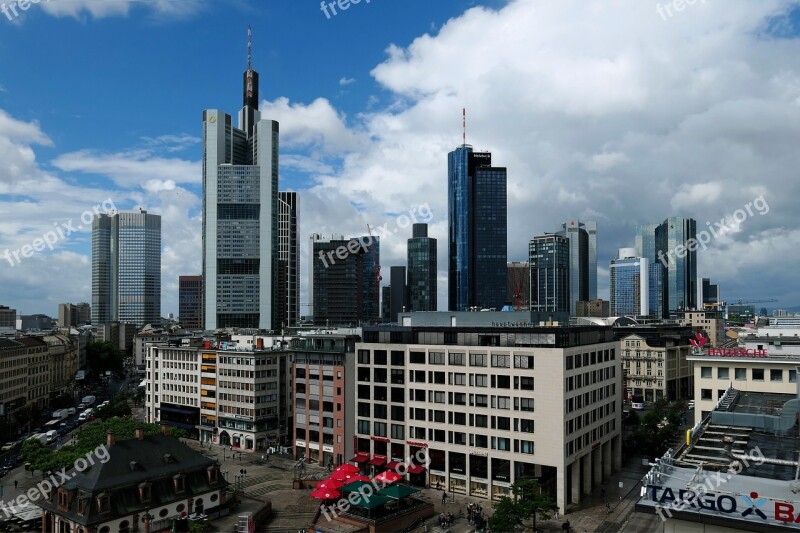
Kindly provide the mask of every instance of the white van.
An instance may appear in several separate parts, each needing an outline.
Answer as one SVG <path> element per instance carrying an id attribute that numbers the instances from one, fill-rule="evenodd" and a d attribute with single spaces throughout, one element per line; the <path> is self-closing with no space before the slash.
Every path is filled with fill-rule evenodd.
<path id="1" fill-rule="evenodd" d="M 50 430 L 46 432 L 46 437 L 47 443 L 51 443 L 52 442 L 56 439 L 58 434 L 56 430 Z"/>

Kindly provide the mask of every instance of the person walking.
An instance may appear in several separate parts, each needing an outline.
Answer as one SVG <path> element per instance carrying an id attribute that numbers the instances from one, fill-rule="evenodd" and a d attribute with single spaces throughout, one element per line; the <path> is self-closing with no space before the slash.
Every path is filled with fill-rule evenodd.
<path id="1" fill-rule="evenodd" d="M 18 480 L 15 480 L 14 482 L 14 486 L 15 490 L 17 489 L 18 485 Z"/>
<path id="2" fill-rule="evenodd" d="M 448 497 L 446 492 L 444 490 L 442 493 L 442 503 L 444 506 L 447 502 L 447 499 Z"/>

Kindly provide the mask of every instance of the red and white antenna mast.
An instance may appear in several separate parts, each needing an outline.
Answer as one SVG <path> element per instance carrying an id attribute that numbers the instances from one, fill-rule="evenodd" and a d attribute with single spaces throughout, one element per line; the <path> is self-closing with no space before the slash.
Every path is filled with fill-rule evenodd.
<path id="1" fill-rule="evenodd" d="M 462 107 L 462 134 L 463 146 L 466 146 L 466 109 Z"/>

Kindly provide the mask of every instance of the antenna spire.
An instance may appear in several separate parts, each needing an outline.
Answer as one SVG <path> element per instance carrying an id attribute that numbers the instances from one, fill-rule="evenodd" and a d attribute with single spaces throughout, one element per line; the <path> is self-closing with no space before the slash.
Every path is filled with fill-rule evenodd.
<path id="1" fill-rule="evenodd" d="M 252 65 L 251 61 L 252 53 L 251 55 L 252 47 L 252 32 L 251 27 L 252 26 L 248 25 L 248 31 L 247 54 L 247 70 L 252 70 Z"/>
<path id="2" fill-rule="evenodd" d="M 466 146 L 466 109 L 462 107 L 462 135 L 463 145 Z"/>

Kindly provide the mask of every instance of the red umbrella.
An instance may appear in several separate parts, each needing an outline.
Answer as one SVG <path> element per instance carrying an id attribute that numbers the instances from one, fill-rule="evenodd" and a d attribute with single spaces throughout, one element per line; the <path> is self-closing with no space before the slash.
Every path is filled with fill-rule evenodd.
<path id="1" fill-rule="evenodd" d="M 374 479 L 382 483 L 393 483 L 403 478 L 401 476 L 393 471 L 387 470 L 376 476 Z"/>
<path id="2" fill-rule="evenodd" d="M 339 480 L 335 479 L 331 479 L 329 478 L 318 483 L 316 489 L 323 489 L 334 490 L 341 487 L 345 484 Z"/>
<path id="3" fill-rule="evenodd" d="M 355 473 L 351 474 L 343 474 L 343 482 L 346 484 L 356 481 L 362 481 L 369 482 L 370 480 L 368 477 Z M 333 476 L 336 480 L 341 478 Z"/>
<path id="4" fill-rule="evenodd" d="M 311 497 L 317 499 L 323 499 L 323 500 L 339 498 L 341 494 L 338 490 L 330 489 L 319 488 L 311 492 Z"/>
<path id="5" fill-rule="evenodd" d="M 347 476 L 351 475 L 351 474 L 344 472 L 336 472 L 332 473 L 329 479 L 338 481 L 345 482 L 347 478 Z"/>
<path id="6" fill-rule="evenodd" d="M 345 463 L 345 464 L 340 465 L 334 469 L 334 472 L 357 473 L 359 472 L 359 467 L 356 466 L 349 463 Z"/>

